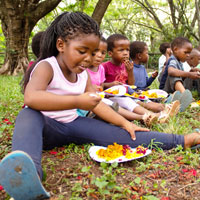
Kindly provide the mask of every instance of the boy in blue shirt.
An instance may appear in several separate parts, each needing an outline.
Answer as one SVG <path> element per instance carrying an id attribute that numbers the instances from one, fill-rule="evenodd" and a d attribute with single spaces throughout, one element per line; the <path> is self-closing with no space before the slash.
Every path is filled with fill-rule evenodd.
<path id="1" fill-rule="evenodd" d="M 200 77 L 200 76 L 199 72 L 195 71 L 194 72 L 192 71 L 188 72 L 184 71 L 182 63 L 186 61 L 189 57 L 192 50 L 192 45 L 190 41 L 186 38 L 182 37 L 177 37 L 172 41 L 171 46 L 171 47 L 173 54 L 169 59 L 166 65 L 165 70 L 161 79 L 160 85 L 159 89 L 162 89 L 169 93 L 173 93 L 175 92 L 179 94 L 178 100 L 183 101 L 185 106 L 181 108 L 180 109 L 181 112 L 185 110 L 185 109 L 192 101 L 193 100 L 191 92 L 185 88 L 184 83 L 184 82 L 186 78 L 194 79 L 199 79 Z"/>
<path id="2" fill-rule="evenodd" d="M 182 37 L 176 37 L 171 44 L 171 46 L 173 54 L 169 59 L 167 64 L 163 75 L 161 79 L 160 86 L 159 88 L 164 90 L 169 93 L 173 93 L 175 91 L 180 91 L 182 94 L 185 90 L 184 83 L 185 78 L 198 79 L 200 78 L 200 74 L 199 73 L 195 71 L 195 72 L 192 71 L 188 72 L 184 71 L 182 63 L 186 61 L 189 57 L 192 50 L 192 45 L 190 41 L 186 38 Z"/>
<path id="3" fill-rule="evenodd" d="M 134 66 L 133 70 L 135 79 L 135 85 L 136 85 L 138 89 L 144 89 L 151 85 L 152 83 L 155 79 L 157 77 L 158 73 L 157 71 L 153 72 L 151 76 L 149 78 L 144 65 L 141 65 L 148 62 L 149 55 L 148 54 L 148 48 L 146 43 L 144 42 L 139 41 L 135 41 L 130 44 L 130 57 L 133 61 L 134 62 Z"/>

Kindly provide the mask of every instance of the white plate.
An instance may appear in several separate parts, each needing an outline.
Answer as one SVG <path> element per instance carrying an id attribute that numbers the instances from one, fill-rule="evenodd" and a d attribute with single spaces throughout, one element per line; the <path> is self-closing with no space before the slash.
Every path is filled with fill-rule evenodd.
<path id="1" fill-rule="evenodd" d="M 141 158 L 146 156 L 150 154 L 151 154 L 151 150 L 147 149 L 146 154 L 136 158 L 127 159 L 125 156 L 122 156 L 118 158 L 113 160 L 107 161 L 105 159 L 99 158 L 97 154 L 95 153 L 100 149 L 106 149 L 106 147 L 100 146 L 92 146 L 91 148 L 90 146 L 89 153 L 90 157 L 94 160 L 98 162 L 103 162 L 110 163 L 119 162 L 117 163 L 125 162 Z M 132 152 L 133 151 L 137 150 L 135 148 L 131 148 Z"/>
<path id="2" fill-rule="evenodd" d="M 157 97 L 160 98 L 166 98 L 168 95 L 168 93 L 163 90 L 157 89 L 152 89 L 147 91 L 149 92 L 147 93 L 151 94 L 155 92 L 157 95 L 161 95 L 165 97 Z M 154 98 L 149 98 L 152 99 Z M 155 97 L 154 99 L 156 99 Z"/>
<path id="3" fill-rule="evenodd" d="M 123 96 L 126 92 L 126 87 L 125 87 L 121 85 L 117 85 L 112 87 L 111 87 L 105 90 L 104 91 L 105 94 L 111 96 Z M 119 93 L 117 94 L 112 94 L 105 92 L 108 90 L 112 90 L 110 91 L 119 90 Z"/>

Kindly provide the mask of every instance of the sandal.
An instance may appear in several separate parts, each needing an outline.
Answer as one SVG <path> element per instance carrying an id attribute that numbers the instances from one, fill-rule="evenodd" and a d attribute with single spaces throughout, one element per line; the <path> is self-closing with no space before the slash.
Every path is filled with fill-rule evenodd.
<path id="1" fill-rule="evenodd" d="M 174 101 L 172 103 L 168 104 L 166 104 L 166 109 L 165 107 L 166 111 L 164 109 L 164 112 L 169 113 L 169 114 L 171 117 L 174 116 L 179 112 L 180 108 L 180 101 L 178 100 Z"/>
<path id="2" fill-rule="evenodd" d="M 147 127 L 151 127 L 156 121 L 157 123 L 158 117 L 155 115 L 150 113 L 146 113 L 143 115 L 143 119 L 142 120 Z"/>
<path id="3" fill-rule="evenodd" d="M 164 111 L 161 112 L 159 117 L 158 119 L 159 123 L 164 123 L 168 122 L 169 118 L 176 115 L 179 111 L 180 107 L 180 102 L 177 100 L 171 103 L 172 104 L 167 104 Z"/>

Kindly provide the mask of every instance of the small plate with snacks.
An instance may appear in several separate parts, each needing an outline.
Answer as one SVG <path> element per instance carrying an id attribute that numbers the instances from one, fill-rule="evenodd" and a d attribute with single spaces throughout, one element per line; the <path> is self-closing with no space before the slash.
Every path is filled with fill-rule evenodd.
<path id="1" fill-rule="evenodd" d="M 125 87 L 121 85 L 117 85 L 112 87 L 111 87 L 105 90 L 104 91 L 105 95 L 114 96 L 123 96 L 126 92 L 126 87 Z"/>
<path id="2" fill-rule="evenodd" d="M 142 146 L 138 146 L 137 148 L 132 148 L 128 145 L 120 145 L 116 143 L 112 144 L 114 145 L 108 145 L 108 147 L 98 146 L 94 146 L 90 147 L 89 152 L 90 157 L 94 160 L 98 162 L 103 162 L 110 163 L 119 162 L 117 163 L 125 162 L 141 158 L 151 154 L 151 150 Z"/>
<path id="3" fill-rule="evenodd" d="M 143 94 L 149 98 L 150 99 L 165 98 L 168 96 L 168 93 L 163 90 L 157 89 L 150 89 L 152 90 L 143 91 L 142 94 Z"/>

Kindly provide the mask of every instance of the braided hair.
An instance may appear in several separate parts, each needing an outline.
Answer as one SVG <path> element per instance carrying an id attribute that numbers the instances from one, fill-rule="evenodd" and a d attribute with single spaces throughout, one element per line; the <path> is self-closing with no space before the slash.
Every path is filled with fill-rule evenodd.
<path id="1" fill-rule="evenodd" d="M 60 38 L 64 41 L 67 42 L 72 39 L 73 39 L 82 34 L 93 34 L 100 37 L 101 35 L 98 24 L 90 17 L 86 14 L 81 12 L 64 12 L 55 19 L 47 29 L 44 34 L 42 39 L 40 51 L 40 56 L 37 60 L 29 69 L 26 73 L 24 79 L 23 89 L 25 90 L 25 88 L 29 80 L 31 72 L 37 63 L 42 60 L 52 56 L 57 56 L 59 52 L 58 51 L 56 47 L 56 43 L 58 38 Z"/>

